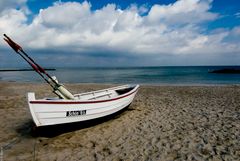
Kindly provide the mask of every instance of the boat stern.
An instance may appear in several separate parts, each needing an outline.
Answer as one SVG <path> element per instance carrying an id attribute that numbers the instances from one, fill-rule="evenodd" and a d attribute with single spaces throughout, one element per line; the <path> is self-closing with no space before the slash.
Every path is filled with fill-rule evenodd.
<path id="1" fill-rule="evenodd" d="M 31 92 L 29 92 L 28 94 L 27 92 L 27 97 L 29 109 L 33 120 L 36 126 L 40 126 L 41 125 L 38 119 L 37 118 L 33 105 L 29 102 L 36 100 L 35 97 L 35 93 Z"/>

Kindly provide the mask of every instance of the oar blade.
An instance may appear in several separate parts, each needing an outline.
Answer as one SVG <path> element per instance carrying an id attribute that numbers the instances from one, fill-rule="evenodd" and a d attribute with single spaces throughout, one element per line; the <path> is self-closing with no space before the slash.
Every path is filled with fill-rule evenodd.
<path id="1" fill-rule="evenodd" d="M 9 38 L 6 34 L 3 34 L 5 38 L 3 39 L 10 45 L 8 46 L 12 47 L 12 49 L 18 53 L 20 51 L 22 51 L 22 47 Z"/>

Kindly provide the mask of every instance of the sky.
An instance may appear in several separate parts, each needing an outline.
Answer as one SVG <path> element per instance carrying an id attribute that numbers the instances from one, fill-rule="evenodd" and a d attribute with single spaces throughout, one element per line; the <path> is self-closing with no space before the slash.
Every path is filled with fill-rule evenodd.
<path id="1" fill-rule="evenodd" d="M 26 52 L 44 67 L 103 67 L 134 66 L 186 66 L 190 65 L 194 66 L 203 65 L 240 65 L 240 0 L 234 0 L 140 0 L 136 1 L 130 0 L 92 0 L 86 1 L 80 0 L 76 1 L 62 0 L 57 1 L 43 0 L 0 0 L 0 35 L 6 34 L 21 45 Z M 8 46 L 4 41 L 0 41 L 0 68 L 23 67 L 27 67 L 27 64 L 17 55 Z"/>

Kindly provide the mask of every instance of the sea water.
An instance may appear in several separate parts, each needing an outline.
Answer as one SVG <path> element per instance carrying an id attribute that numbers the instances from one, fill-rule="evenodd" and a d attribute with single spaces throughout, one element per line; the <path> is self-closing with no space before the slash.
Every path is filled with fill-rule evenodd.
<path id="1" fill-rule="evenodd" d="M 144 84 L 167 85 L 209 85 L 240 84 L 240 74 L 219 74 L 209 73 L 209 71 L 226 68 L 240 69 L 240 66 L 229 67 L 223 66 L 175 66 L 173 67 L 111 67 L 77 68 L 58 68 L 54 71 L 48 71 L 49 74 L 53 76 L 54 75 L 58 78 L 59 82 L 66 83 L 94 83 L 117 84 Z M 28 82 L 44 82 L 38 74 L 33 71 L 16 71 L 12 72 L 0 72 L 0 81 L 5 81 Z"/>

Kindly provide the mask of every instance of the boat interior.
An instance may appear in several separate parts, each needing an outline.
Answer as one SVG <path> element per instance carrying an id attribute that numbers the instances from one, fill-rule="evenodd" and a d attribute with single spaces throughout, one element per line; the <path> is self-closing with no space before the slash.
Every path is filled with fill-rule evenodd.
<path id="1" fill-rule="evenodd" d="M 99 100 L 110 99 L 124 94 L 127 93 L 135 88 L 135 86 L 123 86 L 119 87 L 112 88 L 96 91 L 95 91 L 79 94 L 75 94 L 74 97 L 76 100 Z"/>

